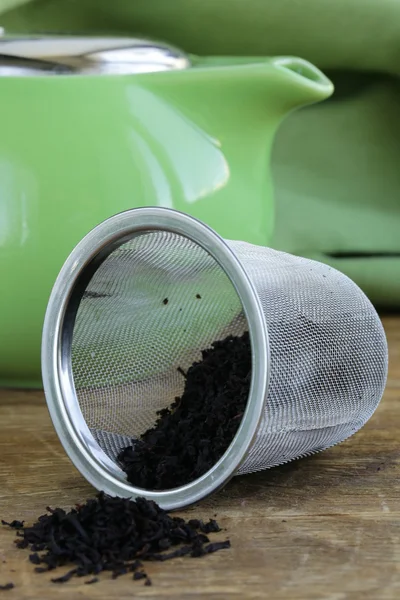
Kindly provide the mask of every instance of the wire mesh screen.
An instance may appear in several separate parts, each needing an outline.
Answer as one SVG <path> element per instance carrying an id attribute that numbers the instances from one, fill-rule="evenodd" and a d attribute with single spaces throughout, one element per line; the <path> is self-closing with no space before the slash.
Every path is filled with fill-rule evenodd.
<path id="1" fill-rule="evenodd" d="M 239 335 L 247 329 L 240 300 L 231 282 L 217 262 L 203 249 L 183 236 L 166 232 L 151 232 L 134 238 L 113 251 L 95 273 L 83 295 L 77 314 L 73 335 L 71 360 L 74 382 L 81 411 L 98 444 L 113 458 L 133 438 L 137 438 L 155 423 L 157 411 L 171 404 L 183 392 L 185 380 L 183 375 L 192 363 L 200 359 L 202 350 L 230 334 Z"/>
<path id="2" fill-rule="evenodd" d="M 258 431 L 256 440 L 239 473 L 249 472 L 280 464 L 297 457 L 322 450 L 345 439 L 357 431 L 370 417 L 378 405 L 385 387 L 387 368 L 387 342 L 381 322 L 372 304 L 354 282 L 333 268 L 314 261 L 265 248 L 256 247 L 243 242 L 233 242 L 231 245 L 257 290 L 268 326 L 271 352 L 271 371 L 268 396 L 263 419 Z"/>
<path id="3" fill-rule="evenodd" d="M 79 306 L 72 341 L 72 369 L 77 395 L 83 415 L 96 440 L 113 460 L 121 448 L 154 424 L 157 411 L 171 404 L 184 388 L 183 371 L 200 358 L 202 350 L 230 334 L 240 335 L 248 329 L 242 305 L 233 285 L 221 267 L 207 252 L 185 237 L 166 232 L 150 232 L 134 238 L 112 252 L 91 279 Z M 271 360 L 269 389 L 263 417 L 255 442 L 239 472 L 244 473 L 270 467 L 325 448 L 344 440 L 360 428 L 373 413 L 382 395 L 386 379 L 387 361 L 386 339 L 379 319 L 371 303 L 354 283 L 336 270 L 317 262 L 241 242 L 228 242 L 250 278 L 260 298 L 268 328 Z"/>

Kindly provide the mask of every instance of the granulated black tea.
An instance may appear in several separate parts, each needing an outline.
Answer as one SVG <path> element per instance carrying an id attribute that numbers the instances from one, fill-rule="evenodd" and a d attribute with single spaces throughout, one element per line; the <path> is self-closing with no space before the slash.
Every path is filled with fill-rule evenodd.
<path id="1" fill-rule="evenodd" d="M 13 521 L 9 523 L 3 520 L 1 520 L 2 525 L 5 525 L 11 527 L 11 528 L 20 529 L 23 527 L 24 523 L 24 521 L 13 520 Z"/>
<path id="2" fill-rule="evenodd" d="M 192 365 L 186 374 L 178 368 L 179 372 L 185 377 L 184 393 L 169 407 L 158 412 L 159 418 L 154 427 L 146 431 L 139 440 L 132 440 L 132 445 L 122 450 L 117 458 L 127 475 L 128 481 L 140 488 L 152 490 L 170 489 L 190 482 L 207 472 L 223 455 L 232 441 L 238 429 L 247 403 L 251 381 L 251 353 L 249 332 L 239 337 L 230 336 L 221 341 L 214 342 L 211 348 L 202 352 L 202 360 Z"/>
<path id="3" fill-rule="evenodd" d="M 16 586 L 11 582 L 8 583 L 4 585 L 0 585 L 0 591 L 5 591 L 13 589 Z"/>
<path id="4" fill-rule="evenodd" d="M 154 502 L 141 498 L 134 500 L 110 497 L 101 492 L 95 499 L 90 499 L 68 512 L 60 508 L 52 509 L 47 507 L 47 514 L 42 515 L 33 525 L 19 528 L 16 544 L 19 548 L 29 548 L 32 552 L 28 558 L 36 566 L 34 571 L 41 573 L 51 571 L 59 567 L 70 567 L 67 572 L 52 579 L 53 583 L 65 583 L 73 577 L 92 576 L 84 583 L 91 584 L 98 582 L 97 575 L 104 571 L 111 571 L 113 579 L 132 572 L 134 580 L 145 580 L 145 585 L 151 585 L 151 581 L 143 569 L 143 562 L 148 561 L 164 561 L 183 556 L 199 557 L 231 546 L 229 540 L 210 542 L 207 533 L 222 531 L 214 519 L 207 523 L 194 519 L 187 522 L 181 518 L 171 516 Z M 12 523 L 5 524 L 14 527 Z"/>

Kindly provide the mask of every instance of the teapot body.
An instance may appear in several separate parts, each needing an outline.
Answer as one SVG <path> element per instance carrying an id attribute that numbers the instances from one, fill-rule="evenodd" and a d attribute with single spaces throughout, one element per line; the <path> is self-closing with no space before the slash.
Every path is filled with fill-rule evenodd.
<path id="1" fill-rule="evenodd" d="M 269 161 L 275 133 L 282 119 L 294 108 L 324 99 L 332 93 L 332 85 L 318 69 L 303 59 L 291 58 L 189 57 L 177 49 L 143 40 L 124 38 L 111 38 L 32 36 L 31 38 L 0 38 L 0 386 L 41 387 L 40 350 L 42 329 L 47 302 L 58 272 L 77 243 L 94 227 L 111 216 L 128 209 L 148 206 L 169 207 L 197 218 L 214 229 L 225 239 L 242 240 L 261 245 L 269 245 L 273 227 L 273 203 Z"/>

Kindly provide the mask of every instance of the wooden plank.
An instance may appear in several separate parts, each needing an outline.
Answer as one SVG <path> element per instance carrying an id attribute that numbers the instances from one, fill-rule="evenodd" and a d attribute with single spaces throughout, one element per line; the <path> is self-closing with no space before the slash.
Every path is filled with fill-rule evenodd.
<path id="1" fill-rule="evenodd" d="M 13 544 L 14 532 L 0 528 L 0 585 L 13 580 L 16 589 L 2 594 L 11 599 L 60 597 L 67 598 L 130 599 L 134 597 L 151 599 L 200 598 L 224 599 L 262 598 L 300 600 L 384 600 L 400 598 L 400 445 L 399 441 L 400 407 L 400 317 L 391 316 L 384 318 L 390 349 L 390 369 L 387 388 L 382 403 L 367 425 L 350 440 L 319 455 L 261 473 L 236 478 L 222 491 L 181 514 L 207 518 L 217 514 L 218 521 L 228 530 L 218 535 L 223 539 L 228 535 L 233 548 L 198 560 L 185 558 L 166 564 L 149 564 L 147 571 L 153 582 L 153 587 L 146 587 L 127 576 L 112 582 L 108 574 L 96 585 L 88 586 L 78 579 L 63 585 L 50 584 L 47 575 L 37 575 L 28 560 L 28 552 L 16 549 Z M 31 521 L 45 510 L 46 505 L 70 507 L 95 493 L 70 463 L 54 433 L 41 392 L 2 390 L 0 394 L 0 516 L 5 519 L 20 518 Z"/>

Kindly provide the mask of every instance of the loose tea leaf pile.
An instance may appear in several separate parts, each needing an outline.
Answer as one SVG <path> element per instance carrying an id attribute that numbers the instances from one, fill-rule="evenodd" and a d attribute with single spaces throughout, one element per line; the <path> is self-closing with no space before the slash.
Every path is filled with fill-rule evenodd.
<path id="1" fill-rule="evenodd" d="M 40 573 L 50 571 L 58 567 L 73 565 L 66 573 L 51 580 L 56 583 L 65 583 L 73 577 L 93 576 L 84 583 L 91 584 L 99 581 L 96 576 L 103 571 L 111 571 L 113 578 L 132 572 L 134 580 L 145 579 L 145 585 L 152 585 L 143 568 L 143 561 L 164 561 L 182 556 L 200 557 L 231 546 L 229 540 L 210 542 L 207 534 L 221 531 L 216 521 L 211 519 L 207 524 L 195 519 L 187 521 L 178 517 L 172 517 L 154 502 L 141 498 L 132 501 L 128 499 L 114 498 L 101 493 L 95 499 L 91 499 L 68 512 L 60 508 L 53 509 L 47 508 L 48 514 L 43 515 L 31 526 L 23 526 L 17 534 L 19 537 L 16 543 L 19 548 L 31 548 L 30 561 L 36 566 L 35 570 Z M 15 528 L 15 523 L 22 526 L 23 522 L 4 523 Z"/>
<path id="2" fill-rule="evenodd" d="M 183 395 L 169 407 L 158 412 L 159 418 L 154 427 L 146 431 L 139 440 L 132 440 L 132 445 L 122 450 L 118 458 L 129 482 L 141 488 L 154 490 L 169 489 L 185 484 L 199 477 L 209 470 L 220 458 L 228 448 L 234 437 L 240 424 L 248 398 L 251 380 L 251 354 L 249 333 L 247 332 L 239 337 L 230 336 L 223 340 L 215 342 L 211 348 L 202 352 L 202 360 L 192 365 L 187 372 Z"/>

